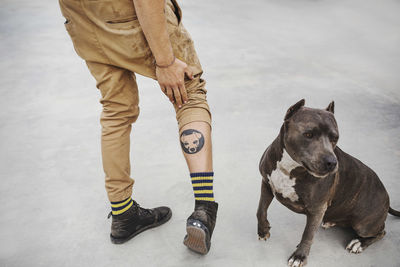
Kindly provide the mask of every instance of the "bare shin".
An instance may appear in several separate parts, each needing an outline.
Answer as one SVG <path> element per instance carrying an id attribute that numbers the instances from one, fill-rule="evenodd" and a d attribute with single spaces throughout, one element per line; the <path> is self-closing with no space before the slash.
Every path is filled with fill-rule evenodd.
<path id="1" fill-rule="evenodd" d="M 212 159 L 212 151 L 211 132 L 211 128 L 209 124 L 205 122 L 200 121 L 197 121 L 186 124 L 180 131 L 180 142 L 183 153 L 189 169 L 190 173 L 203 172 L 213 172 Z"/>

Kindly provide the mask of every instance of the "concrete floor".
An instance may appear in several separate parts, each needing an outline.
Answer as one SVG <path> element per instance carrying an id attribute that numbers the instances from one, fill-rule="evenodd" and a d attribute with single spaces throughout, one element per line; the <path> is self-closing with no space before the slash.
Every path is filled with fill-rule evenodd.
<path id="1" fill-rule="evenodd" d="M 400 51 L 400 2 L 396 0 L 338 0 L 334 1 L 286 0 L 222 0 L 182 1 L 183 21 L 192 34 L 205 71 L 214 123 L 213 130 L 216 198 L 221 205 L 211 252 L 203 257 L 190 252 L 181 244 L 185 231 L 185 221 L 193 207 L 192 189 L 177 137 L 177 128 L 173 110 L 153 80 L 139 78 L 142 115 L 134 126 L 132 148 L 133 176 L 136 180 L 133 197 L 144 206 L 169 205 L 174 213 L 170 222 L 159 228 L 145 232 L 126 244 L 117 246 L 109 242 L 110 220 L 106 219 L 109 208 L 104 188 L 100 154 L 99 93 L 83 61 L 76 56 L 64 27 L 57 1 L 2 0 L 1 4 L 0 45 L 0 106 L 4 107 L 0 115 L 0 199 L 2 206 L 0 221 L 0 266 L 286 266 L 286 260 L 299 242 L 305 223 L 305 217 L 291 212 L 275 200 L 270 207 L 271 237 L 267 242 L 257 241 L 255 216 L 259 195 L 260 176 L 258 172 L 258 162 L 261 155 L 277 134 L 287 107 L 304 97 L 308 106 L 324 108 L 332 100 L 336 100 L 336 115 L 341 135 L 339 147 L 363 161 L 377 172 L 390 194 L 392 206 L 400 210 Z M 343 248 L 352 235 L 344 229 L 319 230 L 316 235 L 307 266 L 400 266 L 400 219 L 388 215 L 386 237 L 359 255 L 351 255 Z"/>

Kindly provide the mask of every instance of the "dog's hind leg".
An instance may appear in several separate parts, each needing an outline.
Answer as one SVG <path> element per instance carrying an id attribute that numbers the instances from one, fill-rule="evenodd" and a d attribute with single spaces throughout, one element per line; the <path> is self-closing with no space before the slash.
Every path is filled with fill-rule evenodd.
<path id="1" fill-rule="evenodd" d="M 370 237 L 358 237 L 350 241 L 346 248 L 350 253 L 354 253 L 356 254 L 360 253 L 365 250 L 368 246 L 378 241 L 383 238 L 386 232 L 384 230 L 377 235 L 378 236 Z"/>
<path id="2" fill-rule="evenodd" d="M 386 216 L 382 216 L 376 220 L 361 220 L 356 223 L 353 223 L 352 227 L 355 231 L 357 236 L 347 244 L 346 248 L 350 253 L 354 253 L 358 254 L 365 250 L 368 246 L 379 240 L 383 238 L 385 234 L 385 222 Z"/>
<path id="3" fill-rule="evenodd" d="M 261 189 L 261 194 L 258 208 L 257 212 L 258 226 L 258 235 L 260 240 L 267 240 L 270 236 L 270 227 L 271 229 L 269 222 L 267 218 L 267 211 L 270 204 L 274 197 L 274 196 L 271 189 L 269 184 L 263 180 L 262 182 Z"/>

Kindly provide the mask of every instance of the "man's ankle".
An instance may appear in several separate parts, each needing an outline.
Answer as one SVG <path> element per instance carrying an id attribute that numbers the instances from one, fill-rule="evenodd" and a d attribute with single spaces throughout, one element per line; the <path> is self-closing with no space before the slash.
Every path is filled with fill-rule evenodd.
<path id="1" fill-rule="evenodd" d="M 111 202 L 112 215 L 114 215 L 114 216 L 123 214 L 125 212 L 134 205 L 134 202 L 131 197 L 121 201 Z"/>
<path id="2" fill-rule="evenodd" d="M 196 173 L 190 173 L 194 194 L 196 202 L 197 201 L 207 201 L 214 202 L 213 186 L 213 182 L 214 172 L 200 172 Z"/>

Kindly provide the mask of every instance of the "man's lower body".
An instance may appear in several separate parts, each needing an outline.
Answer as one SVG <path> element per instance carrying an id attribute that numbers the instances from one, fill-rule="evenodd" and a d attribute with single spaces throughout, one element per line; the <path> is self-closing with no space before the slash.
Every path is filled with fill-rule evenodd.
<path id="1" fill-rule="evenodd" d="M 131 124 L 135 122 L 139 114 L 138 88 L 135 73 L 155 79 L 154 59 L 136 16 L 132 0 L 97 1 L 89 0 L 59 0 L 63 15 L 67 20 L 65 25 L 78 55 L 85 60 L 90 71 L 96 80 L 102 96 L 100 103 L 104 106 L 101 116 L 102 133 L 101 139 L 103 166 L 106 176 L 106 190 L 111 204 L 113 217 L 111 239 L 115 243 L 123 243 L 142 231 L 168 221 L 172 214 L 168 207 L 160 207 L 152 210 L 144 209 L 131 199 L 134 180 L 130 176 L 130 161 L 129 157 Z M 171 43 L 176 57 L 188 64 L 193 69 L 194 79 L 184 80 L 189 100 L 181 108 L 175 107 L 181 145 L 191 176 L 195 197 L 195 211 L 187 220 L 187 235 L 183 241 L 189 248 L 203 254 L 207 253 L 210 247 L 210 240 L 215 224 L 218 205 L 214 200 L 213 191 L 213 177 L 211 131 L 211 117 L 206 98 L 205 81 L 201 79 L 202 69 L 190 36 L 181 23 L 181 11 L 176 2 L 167 0 L 165 11 Z"/>

